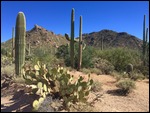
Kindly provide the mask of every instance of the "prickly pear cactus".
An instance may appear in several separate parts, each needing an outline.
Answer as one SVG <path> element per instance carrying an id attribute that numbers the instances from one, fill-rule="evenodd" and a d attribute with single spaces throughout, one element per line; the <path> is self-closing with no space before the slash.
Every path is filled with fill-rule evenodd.
<path id="1" fill-rule="evenodd" d="M 71 104 L 79 101 L 86 102 L 86 96 L 90 95 L 89 94 L 89 92 L 93 83 L 93 81 L 94 80 L 90 79 L 90 74 L 87 81 L 82 81 L 85 79 L 81 76 L 79 76 L 78 80 L 77 80 L 73 82 L 74 77 L 67 73 L 69 72 L 64 68 L 59 66 L 50 70 L 47 69 L 45 64 L 43 64 L 39 62 L 36 63 L 38 64 L 33 67 L 35 68 L 27 67 L 29 66 L 24 66 L 24 73 L 23 78 L 25 79 L 25 83 L 31 87 L 32 91 L 31 93 L 35 94 L 40 96 L 40 99 L 33 102 L 33 106 L 34 110 L 37 110 L 43 101 L 43 99 L 45 99 L 47 95 L 51 95 L 55 96 L 57 93 L 57 97 L 61 99 L 62 97 L 63 101 L 63 105 L 66 107 L 70 106 Z"/>
<path id="2" fill-rule="evenodd" d="M 17 16 L 16 22 L 15 37 L 15 67 L 16 75 L 18 76 L 22 76 L 22 68 L 24 64 L 25 60 L 25 44 L 26 46 L 25 42 L 26 28 L 26 21 L 25 16 L 23 12 L 19 12 Z"/>

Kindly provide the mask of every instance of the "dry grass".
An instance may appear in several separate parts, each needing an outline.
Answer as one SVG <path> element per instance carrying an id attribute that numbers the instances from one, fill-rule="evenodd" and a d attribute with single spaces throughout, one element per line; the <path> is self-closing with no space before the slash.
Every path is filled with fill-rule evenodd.
<path id="1" fill-rule="evenodd" d="M 25 80 L 21 77 L 14 77 L 13 80 L 13 82 L 23 84 L 25 84 Z"/>
<path id="2" fill-rule="evenodd" d="M 102 83 L 98 81 L 94 81 L 94 82 L 91 89 L 93 92 L 98 92 L 102 90 Z"/>
<path id="3" fill-rule="evenodd" d="M 12 65 L 8 65 L 4 67 L 1 67 L 1 74 L 7 74 L 8 76 L 12 76 L 15 72 L 15 65 L 13 63 Z"/>
<path id="4" fill-rule="evenodd" d="M 78 103 L 73 105 L 69 108 L 69 112 L 96 112 L 95 108 L 87 104 L 83 103 L 79 102 L 81 103 Z M 98 112 L 98 111 L 97 110 L 97 112 Z"/>
<path id="5" fill-rule="evenodd" d="M 82 68 L 81 71 L 86 74 L 90 74 L 91 73 L 90 69 L 84 68 Z"/>

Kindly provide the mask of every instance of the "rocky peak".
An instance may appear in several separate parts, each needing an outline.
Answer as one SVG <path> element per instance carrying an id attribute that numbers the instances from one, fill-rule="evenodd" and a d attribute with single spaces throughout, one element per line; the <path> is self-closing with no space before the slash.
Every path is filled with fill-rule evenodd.
<path id="1" fill-rule="evenodd" d="M 33 31 L 38 32 L 42 32 L 49 31 L 44 28 L 36 24 L 34 26 L 29 32 L 33 32 Z"/>

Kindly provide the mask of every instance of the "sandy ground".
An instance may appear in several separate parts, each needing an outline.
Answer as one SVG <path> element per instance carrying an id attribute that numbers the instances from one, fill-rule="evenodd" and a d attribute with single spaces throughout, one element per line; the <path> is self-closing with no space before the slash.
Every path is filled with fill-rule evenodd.
<path id="1" fill-rule="evenodd" d="M 91 78 L 95 81 L 101 82 L 103 90 L 96 93 L 101 95 L 101 97 L 93 102 L 93 104 L 92 104 L 95 110 L 95 111 L 104 112 L 149 112 L 149 81 L 148 79 L 136 82 L 136 89 L 131 93 L 127 96 L 123 96 L 116 93 L 116 92 L 118 88 L 114 85 L 116 84 L 116 80 L 111 76 L 107 75 L 101 75 L 91 74 Z M 23 90 L 20 90 L 18 91 L 19 88 L 13 84 L 6 88 L 1 89 L 1 112 L 9 111 L 13 112 L 20 111 L 31 111 L 31 104 L 35 98 L 33 96 L 25 94 Z M 87 75 L 82 73 L 82 72 L 73 71 L 69 73 L 75 76 L 76 79 L 80 75 L 87 79 L 88 76 Z M 96 97 L 94 93 L 90 93 L 89 98 L 88 96 L 88 101 L 91 101 Z"/>

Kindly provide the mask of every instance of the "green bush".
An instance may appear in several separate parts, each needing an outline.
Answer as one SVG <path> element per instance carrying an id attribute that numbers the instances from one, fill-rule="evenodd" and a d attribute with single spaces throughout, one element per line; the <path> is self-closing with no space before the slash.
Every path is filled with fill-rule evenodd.
<path id="1" fill-rule="evenodd" d="M 38 60 L 39 61 L 40 61 L 47 64 L 48 68 L 49 67 L 57 66 L 59 63 L 59 62 L 56 58 L 54 54 L 50 53 L 53 51 L 50 49 L 45 49 L 44 47 L 42 48 L 43 47 L 35 49 L 33 55 L 28 58 L 31 59 L 32 59 L 33 64 L 36 64 Z"/>
<path id="2" fill-rule="evenodd" d="M 126 95 L 133 91 L 134 88 L 135 90 L 135 82 L 129 79 L 124 79 L 126 80 L 122 80 L 118 82 L 119 83 L 115 85 L 122 90 L 122 93 Z"/>
<path id="3" fill-rule="evenodd" d="M 121 80 L 123 78 L 121 74 L 115 71 L 114 70 L 111 74 L 116 80 L 117 81 Z"/>
<path id="4" fill-rule="evenodd" d="M 98 50 L 94 53 L 97 54 L 94 56 L 100 57 L 100 58 L 108 60 L 115 68 L 115 70 L 120 71 L 118 72 L 126 71 L 126 65 L 129 63 L 133 64 L 134 66 L 139 65 L 140 65 L 141 61 L 141 53 L 138 51 L 125 48 L 113 48 L 111 49 L 106 49 L 102 51 Z"/>
<path id="5" fill-rule="evenodd" d="M 5 48 L 1 48 L 1 53 L 2 55 L 6 55 L 7 50 Z"/>
<path id="6" fill-rule="evenodd" d="M 114 68 L 114 66 L 108 61 L 104 59 L 99 58 L 95 58 L 93 61 L 94 63 L 94 67 L 97 69 L 101 70 L 102 73 L 100 74 L 111 74 L 113 72 Z"/>
<path id="7" fill-rule="evenodd" d="M 87 68 L 82 68 L 81 71 L 82 72 L 86 74 L 90 74 L 91 72 L 91 70 Z"/>
<path id="8" fill-rule="evenodd" d="M 9 65 L 6 66 L 2 67 L 1 68 L 1 74 L 5 74 L 9 76 L 11 76 L 15 73 L 14 69 L 15 71 L 15 65 L 13 64 Z"/>
<path id="9" fill-rule="evenodd" d="M 141 64 L 141 65 L 135 67 L 137 71 L 143 74 L 144 76 L 149 78 L 149 66 L 145 66 Z"/>
<path id="10" fill-rule="evenodd" d="M 101 70 L 97 68 L 91 68 L 88 70 L 92 73 L 94 73 L 98 75 L 102 75 L 103 74 Z"/>
<path id="11" fill-rule="evenodd" d="M 132 71 L 130 78 L 135 81 L 137 80 L 141 80 L 145 79 L 145 77 L 142 73 L 138 73 L 134 71 L 133 73 Z"/>
<path id="12" fill-rule="evenodd" d="M 93 63 L 92 61 L 94 57 L 94 51 L 95 51 L 93 47 L 89 46 L 85 46 L 87 47 L 83 50 L 82 55 L 82 68 L 89 68 L 93 67 Z M 65 45 L 62 46 L 61 46 L 57 49 L 57 53 L 56 54 L 57 58 L 64 58 L 64 59 L 66 66 L 71 66 L 70 61 L 70 50 L 69 46 Z M 75 43 L 74 54 L 74 58 L 75 66 L 76 70 L 78 66 L 78 48 L 79 50 L 78 45 L 79 47 L 78 43 Z"/>
<path id="13" fill-rule="evenodd" d="M 57 50 L 56 55 L 58 58 L 65 58 L 65 56 L 69 54 L 69 46 L 67 45 L 63 45 L 59 46 Z"/>

